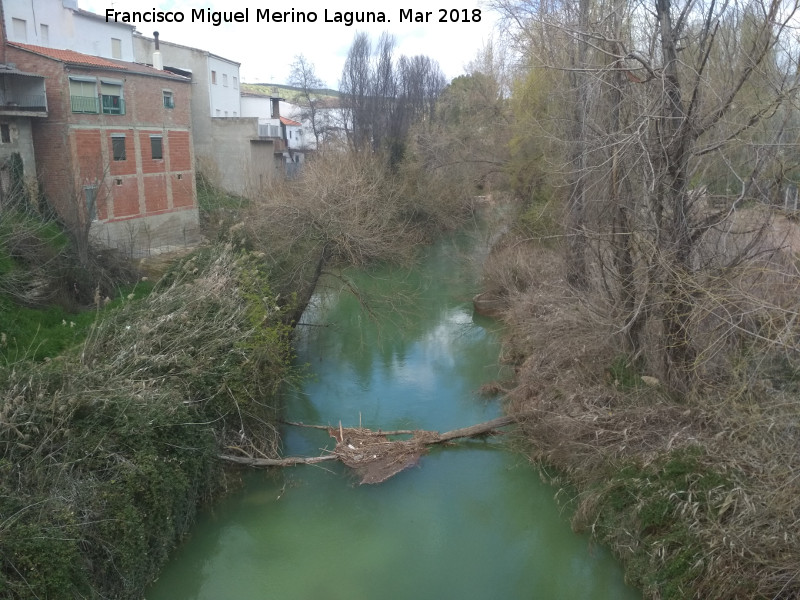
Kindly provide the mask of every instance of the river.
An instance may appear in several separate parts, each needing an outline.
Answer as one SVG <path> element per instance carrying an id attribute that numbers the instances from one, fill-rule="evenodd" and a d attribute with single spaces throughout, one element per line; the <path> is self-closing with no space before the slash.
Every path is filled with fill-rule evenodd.
<path id="1" fill-rule="evenodd" d="M 148 600 L 250 600 L 535 599 L 628 600 L 642 597 L 624 583 L 621 568 L 606 550 L 593 544 L 587 536 L 575 534 L 554 498 L 554 488 L 542 483 L 535 468 L 510 448 L 507 439 L 493 439 L 434 449 L 414 467 L 377 486 L 359 485 L 345 467 L 332 462 L 247 474 L 244 488 L 203 513 L 190 539 L 180 547 L 146 596 Z M 478 235 L 452 237 L 426 250 L 415 269 L 380 268 L 346 271 L 342 277 L 325 277 L 296 332 L 297 359 L 310 375 L 287 399 L 287 419 L 303 422 L 388 429 L 450 430 L 488 420 L 502 414 L 498 401 L 475 393 L 482 384 L 507 376 L 499 362 L 498 323 L 473 315 L 470 299 L 476 288 L 474 259 L 486 242 Z M 287 427 L 284 433 L 284 455 L 316 455 L 334 443 L 323 431 Z M 357 299 L 350 290 L 351 284 L 363 296 Z"/>

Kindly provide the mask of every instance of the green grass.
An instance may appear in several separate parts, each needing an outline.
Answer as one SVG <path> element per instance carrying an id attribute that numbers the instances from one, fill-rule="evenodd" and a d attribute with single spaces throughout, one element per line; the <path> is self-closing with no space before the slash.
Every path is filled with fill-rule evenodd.
<path id="1" fill-rule="evenodd" d="M 608 374 L 610 382 L 616 387 L 623 389 L 634 389 L 642 386 L 641 374 L 636 364 L 632 363 L 629 357 L 621 353 L 615 357 L 608 369 Z"/>
<path id="2" fill-rule="evenodd" d="M 201 215 L 208 215 L 220 211 L 235 211 L 245 207 L 249 204 L 249 200 L 241 196 L 237 196 L 226 192 L 216 187 L 205 178 L 198 176 L 197 181 L 197 187 L 198 205 Z"/>
<path id="3" fill-rule="evenodd" d="M 72 313 L 59 306 L 52 306 L 40 309 L 21 306 L 15 303 L 8 298 L 0 296 L 0 362 L 10 363 L 25 359 L 39 361 L 57 356 L 70 347 L 83 341 L 95 320 L 127 302 L 145 297 L 153 288 L 154 283 L 144 281 L 137 284 L 120 287 L 117 296 L 107 303 L 103 302 L 101 308 Z"/>
<path id="4" fill-rule="evenodd" d="M 697 533 L 700 522 L 708 523 L 724 519 L 724 512 L 721 508 L 726 496 L 735 486 L 733 478 L 710 468 L 704 460 L 704 450 L 696 445 L 671 452 L 668 456 L 644 466 L 629 464 L 618 470 L 601 483 L 601 506 L 597 520 L 597 532 L 602 540 L 616 547 L 629 549 L 626 557 L 628 577 L 633 584 L 648 592 L 657 591 L 660 598 L 676 600 L 684 598 L 705 568 L 703 544 Z M 689 520 L 685 514 L 689 506 L 695 512 Z M 638 546 L 631 539 L 643 541 Z"/>

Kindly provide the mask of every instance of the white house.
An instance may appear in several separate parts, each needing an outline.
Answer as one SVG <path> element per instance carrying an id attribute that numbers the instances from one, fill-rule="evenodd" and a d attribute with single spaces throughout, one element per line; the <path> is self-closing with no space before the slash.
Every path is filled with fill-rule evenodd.
<path id="1" fill-rule="evenodd" d="M 69 49 L 85 54 L 121 60 L 130 62 L 134 61 L 133 37 L 134 25 L 106 21 L 104 17 L 78 8 L 76 0 L 2 0 L 6 33 L 8 41 L 59 49 Z"/>

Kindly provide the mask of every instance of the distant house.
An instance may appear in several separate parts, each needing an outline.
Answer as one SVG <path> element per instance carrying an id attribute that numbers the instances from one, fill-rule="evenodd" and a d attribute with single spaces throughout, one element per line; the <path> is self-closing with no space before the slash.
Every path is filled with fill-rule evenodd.
<path id="1" fill-rule="evenodd" d="M 32 120 L 32 135 L 37 170 L 44 195 L 70 227 L 86 227 L 93 238 L 109 246 L 149 249 L 167 245 L 184 243 L 197 236 L 199 222 L 195 187 L 190 116 L 191 84 L 187 78 L 142 65 L 63 50 L 10 42 L 6 49 L 6 60 L 21 71 L 46 77 L 46 118 Z"/>
<path id="2" fill-rule="evenodd" d="M 267 116 L 275 118 L 265 108 L 271 106 L 271 98 L 280 98 L 278 115 L 300 123 L 299 140 L 294 131 L 286 133 L 292 135 L 288 139 L 290 149 L 302 151 L 303 155 L 315 151 L 321 151 L 326 146 L 335 145 L 346 142 L 345 129 L 346 118 L 341 106 L 341 99 L 337 90 L 327 89 L 312 90 L 310 98 L 313 105 L 314 118 L 312 123 L 310 106 L 302 104 L 309 101 L 298 87 L 284 85 L 257 83 L 243 84 L 242 97 L 242 110 L 245 115 L 257 114 L 264 121 Z"/>
<path id="3" fill-rule="evenodd" d="M 282 98 L 256 92 L 245 91 L 241 93 L 242 99 L 242 111 L 245 116 L 258 118 L 260 136 L 276 139 L 275 153 L 282 161 L 285 175 L 294 175 L 305 160 L 305 153 L 308 148 L 308 136 L 301 122 L 289 118 L 281 114 L 282 107 L 288 106 Z"/>

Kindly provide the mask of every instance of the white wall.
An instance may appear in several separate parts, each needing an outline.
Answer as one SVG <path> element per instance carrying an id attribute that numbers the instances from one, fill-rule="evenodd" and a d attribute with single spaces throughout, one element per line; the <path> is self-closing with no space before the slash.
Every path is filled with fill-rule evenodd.
<path id="1" fill-rule="evenodd" d="M 241 104 L 242 116 L 247 117 L 258 117 L 262 122 L 266 122 L 271 119 L 271 99 L 266 96 L 261 97 L 245 96 L 241 98 Z"/>
<path id="2" fill-rule="evenodd" d="M 118 59 L 130 62 L 134 60 L 132 35 L 133 27 L 122 23 L 106 23 L 103 17 L 91 17 L 84 12 L 63 6 L 72 4 L 68 0 L 64 3 L 60 0 L 2 0 L 4 12 L 7 37 L 9 41 L 43 46 L 60 49 L 69 49 L 86 54 Z M 112 38 L 119 40 L 119 56 L 113 56 Z"/>
<path id="3" fill-rule="evenodd" d="M 240 77 L 238 64 L 214 55 L 208 54 L 208 83 L 212 117 L 235 117 L 248 116 L 242 114 L 240 91 Z"/>

